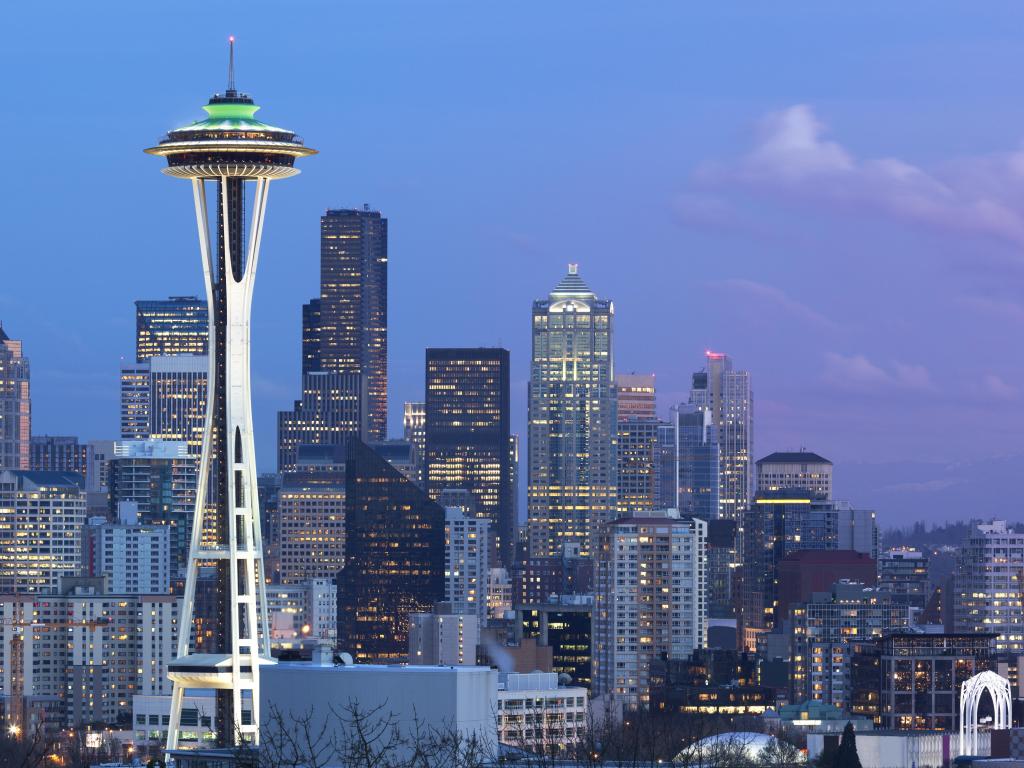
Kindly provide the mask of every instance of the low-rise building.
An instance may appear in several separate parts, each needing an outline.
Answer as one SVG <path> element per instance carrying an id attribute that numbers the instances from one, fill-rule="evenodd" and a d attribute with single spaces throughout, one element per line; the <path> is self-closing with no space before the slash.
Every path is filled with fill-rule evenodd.
<path id="1" fill-rule="evenodd" d="M 432 665 L 472 666 L 476 664 L 476 653 L 480 638 L 478 615 L 474 612 L 466 613 L 459 611 L 457 606 L 447 603 L 435 605 L 435 611 L 415 613 L 410 616 L 409 641 L 409 664 Z"/>
<path id="2" fill-rule="evenodd" d="M 500 742 L 517 748 L 549 754 L 558 754 L 585 734 L 588 721 L 588 691 L 579 686 L 560 686 L 557 673 L 532 672 L 523 674 L 511 673 L 501 675 L 497 694 L 498 736 Z"/>

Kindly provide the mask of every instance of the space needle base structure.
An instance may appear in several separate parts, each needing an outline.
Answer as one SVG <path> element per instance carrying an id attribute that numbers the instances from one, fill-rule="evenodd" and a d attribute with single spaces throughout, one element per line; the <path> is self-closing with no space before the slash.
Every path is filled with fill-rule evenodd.
<path id="1" fill-rule="evenodd" d="M 207 404 L 176 659 L 168 665 L 173 688 L 167 743 L 168 752 L 178 749 L 185 690 L 214 689 L 217 748 L 259 743 L 259 684 L 261 664 L 273 663 L 271 658 L 251 409 L 250 356 L 250 317 L 253 291 L 270 181 L 295 175 L 294 160 L 315 153 L 293 132 L 256 121 L 254 99 L 234 88 L 234 38 L 230 42 L 228 86 L 223 94 L 215 94 L 204 108 L 207 118 L 172 131 L 146 153 L 166 158 L 165 175 L 191 180 L 209 315 L 209 370 L 207 388 Z M 196 592 L 201 568 L 213 574 L 202 590 L 206 610 L 197 616 Z M 249 220 L 244 216 L 248 198 Z"/>

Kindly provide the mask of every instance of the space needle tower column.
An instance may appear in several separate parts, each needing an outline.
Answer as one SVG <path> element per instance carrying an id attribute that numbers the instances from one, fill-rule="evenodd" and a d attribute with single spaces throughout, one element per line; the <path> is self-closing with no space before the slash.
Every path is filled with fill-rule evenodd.
<path id="1" fill-rule="evenodd" d="M 204 108 L 207 118 L 169 132 L 158 145 L 144 151 L 167 159 L 166 175 L 191 180 L 209 313 L 209 370 L 206 413 L 177 652 L 178 657 L 168 666 L 173 688 L 167 750 L 178 748 L 183 698 L 186 690 L 215 689 L 217 747 L 259 742 L 259 665 L 271 663 L 251 408 L 250 365 L 250 316 L 254 281 L 270 181 L 298 174 L 294 159 L 314 154 L 294 132 L 264 124 L 253 117 L 258 109 L 251 97 L 234 88 L 233 37 L 230 42 L 228 86 L 223 94 L 215 94 Z M 196 616 L 196 589 L 200 568 L 212 569 L 215 575 L 209 590 L 204 587 L 203 603 L 211 608 Z M 250 197 L 248 224 L 244 214 Z"/>

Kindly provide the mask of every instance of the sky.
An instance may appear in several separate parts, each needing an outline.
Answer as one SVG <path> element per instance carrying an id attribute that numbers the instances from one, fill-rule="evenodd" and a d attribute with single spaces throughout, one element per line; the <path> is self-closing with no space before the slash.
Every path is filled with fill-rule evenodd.
<path id="1" fill-rule="evenodd" d="M 135 299 L 203 293 L 189 185 L 158 173 L 162 161 L 141 153 L 167 130 L 199 118 L 208 96 L 226 85 L 226 37 L 237 36 L 236 80 L 262 107 L 259 118 L 297 131 L 320 155 L 301 161 L 302 175 L 272 185 L 254 302 L 253 335 L 254 408 L 260 469 L 274 470 L 276 414 L 299 395 L 300 305 L 318 293 L 318 219 L 326 208 L 371 205 L 389 218 L 391 433 L 400 433 L 402 402 L 421 399 L 426 346 L 504 346 L 511 349 L 514 429 L 524 435 L 531 302 L 546 295 L 573 261 L 595 292 L 615 301 L 615 363 L 619 372 L 655 372 L 661 412 L 683 399 L 707 348 L 726 352 L 754 378 L 756 455 L 805 447 L 835 461 L 836 496 L 877 511 L 882 525 L 994 516 L 1023 521 L 1018 492 L 1024 463 L 1024 361 L 1018 340 L 1024 325 L 1024 8 L 1019 3 L 725 3 L 231 2 L 9 3 L 0 11 L 4 168 L 0 197 L 0 320 L 10 337 L 22 339 L 32 364 L 33 432 L 106 439 L 118 436 L 118 364 L 133 357 Z"/>

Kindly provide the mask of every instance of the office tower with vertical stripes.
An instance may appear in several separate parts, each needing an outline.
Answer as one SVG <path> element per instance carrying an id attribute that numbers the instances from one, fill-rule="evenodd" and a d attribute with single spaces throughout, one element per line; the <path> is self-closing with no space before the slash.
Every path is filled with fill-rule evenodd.
<path id="1" fill-rule="evenodd" d="M 562 556 L 569 549 L 585 555 L 592 554 L 598 525 L 610 520 L 616 511 L 616 407 L 612 348 L 614 308 L 611 300 L 599 299 L 578 274 L 577 265 L 571 264 L 567 273 L 546 299 L 534 301 L 532 316 L 532 356 L 528 400 L 528 514 L 530 557 Z"/>
<path id="2" fill-rule="evenodd" d="M 426 350 L 425 453 L 424 463 L 426 488 L 431 498 L 437 501 L 443 492 L 457 489 L 472 493 L 476 514 L 491 521 L 490 534 L 495 541 L 491 552 L 506 567 L 512 567 L 515 547 L 515 525 L 510 442 L 510 371 L 508 350 L 499 348 L 431 348 Z"/>
<path id="3" fill-rule="evenodd" d="M 165 300 L 136 300 L 136 362 L 141 363 L 157 356 L 185 354 L 206 355 L 208 336 L 208 310 L 205 301 L 191 295 L 190 297 L 171 297 Z"/>

